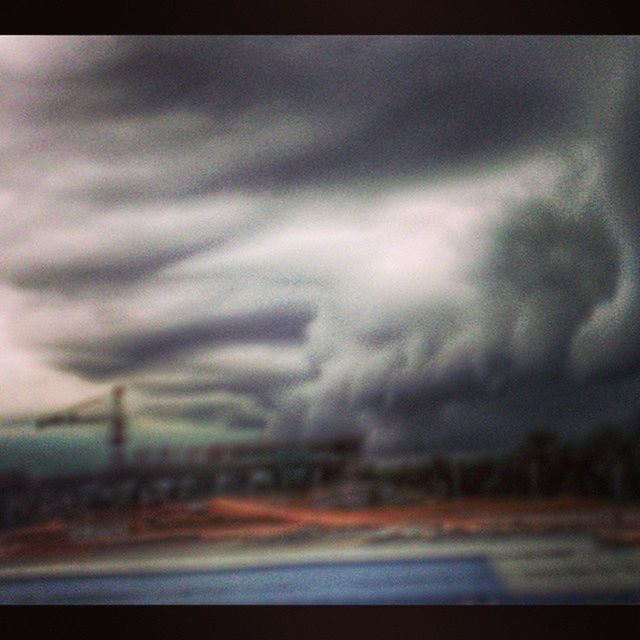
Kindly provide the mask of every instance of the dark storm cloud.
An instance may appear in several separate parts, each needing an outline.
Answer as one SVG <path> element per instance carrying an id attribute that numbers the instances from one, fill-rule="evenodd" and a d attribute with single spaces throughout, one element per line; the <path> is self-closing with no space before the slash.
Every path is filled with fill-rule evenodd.
<path id="1" fill-rule="evenodd" d="M 366 331 L 355 317 L 320 315 L 317 322 L 328 325 L 320 334 L 340 334 L 342 340 L 319 359 L 320 378 L 291 399 L 279 429 L 295 429 L 296 422 L 308 425 L 307 432 L 338 430 L 366 433 L 378 427 L 383 432 L 384 448 L 435 446 L 475 447 L 516 441 L 537 423 L 574 434 L 577 424 L 593 423 L 595 417 L 624 415 L 620 408 L 632 398 L 627 386 L 637 384 L 637 370 L 609 358 L 606 378 L 597 367 L 586 372 L 576 360 L 576 339 L 601 310 L 615 304 L 624 267 L 625 254 L 597 191 L 584 196 L 583 177 L 570 172 L 556 190 L 513 207 L 495 224 L 489 225 L 489 250 L 469 274 L 476 293 L 468 302 L 455 303 L 431 296 L 412 300 L 410 313 L 400 310 L 388 317 L 369 318 Z M 497 424 L 473 423 L 479 406 L 500 415 L 508 435 L 496 435 Z M 451 404 L 463 408 L 453 421 L 442 418 Z M 606 399 L 607 410 L 588 409 L 595 397 Z M 627 342 L 627 354 L 637 353 L 637 343 Z M 484 437 L 479 424 L 492 431 Z M 620 381 L 636 380 L 626 385 Z"/>
<path id="2" fill-rule="evenodd" d="M 638 40 L 626 38 L 220 37 L 125 37 L 63 46 L 63 55 L 19 56 L 0 74 L 0 211 L 3 227 L 0 292 L 8 310 L 0 319 L 0 341 L 5 320 L 31 349 L 48 355 L 63 372 L 105 382 L 123 376 L 140 390 L 172 398 L 150 413 L 200 420 L 267 421 L 271 430 L 299 434 L 362 432 L 375 446 L 494 445 L 513 439 L 538 420 L 568 432 L 589 421 L 619 414 L 632 399 L 640 353 L 640 255 L 638 134 Z M 298 345 L 314 367 L 250 373 L 263 355 L 227 354 L 245 367 L 201 371 L 181 380 L 136 381 L 136 377 L 165 362 L 181 371 L 206 348 L 248 343 Z M 268 405 L 268 414 L 222 408 L 225 401 L 201 397 L 213 391 Z M 82 65 L 65 51 L 87 52 Z M 589 410 L 592 397 L 605 408 Z"/>
<path id="3" fill-rule="evenodd" d="M 496 230 L 493 249 L 487 272 L 492 298 L 497 299 L 510 297 L 522 324 L 522 348 L 532 350 L 539 349 L 538 359 L 549 369 L 565 361 L 572 336 L 597 306 L 614 298 L 619 274 L 619 251 L 614 238 L 599 214 L 588 204 L 579 212 L 564 212 L 549 202 L 535 201 L 518 211 Z M 530 360 L 525 352 L 524 361 Z"/>
<path id="4" fill-rule="evenodd" d="M 580 437 L 583 432 L 602 424 L 610 422 L 627 426 L 634 423 L 638 413 L 637 393 L 640 386 L 640 380 L 637 371 L 633 375 L 608 381 L 603 385 L 601 381 L 577 385 L 561 376 L 550 376 L 543 381 L 532 381 L 528 384 L 514 386 L 497 399 L 480 395 L 467 405 L 453 401 L 432 423 L 430 429 L 413 429 L 423 434 L 426 443 L 431 450 L 443 451 L 460 449 L 471 450 L 506 450 L 520 445 L 525 434 L 535 429 L 553 430 L 562 438 Z"/>
<path id="5" fill-rule="evenodd" d="M 302 184 L 319 184 L 412 175 L 490 160 L 528 145 L 555 141 L 557 134 L 572 130 L 580 120 L 586 97 L 568 81 L 612 45 L 599 39 L 515 38 L 272 38 L 160 38 L 123 38 L 106 61 L 45 85 L 41 100 L 33 106 L 32 118 L 69 133 L 55 144 L 76 148 L 76 153 L 114 161 L 147 154 L 163 154 L 177 159 L 151 182 L 108 179 L 86 191 L 86 197 L 106 202 L 147 197 L 204 193 L 225 188 L 252 189 L 297 188 Z M 218 153 L 218 137 L 232 134 L 236 143 L 252 139 L 245 118 L 249 118 L 273 146 L 275 153 L 261 153 L 260 143 L 229 165 Z M 105 123 L 125 122 L 132 119 L 132 129 L 112 127 L 108 135 L 100 135 Z M 159 115 L 166 125 L 148 130 L 145 126 Z M 283 127 L 287 121 L 298 123 L 299 131 L 287 131 Z"/>
<path id="6" fill-rule="evenodd" d="M 204 375 L 181 381 L 170 381 L 136 382 L 133 387 L 144 394 L 174 396 L 186 398 L 200 395 L 204 392 L 220 391 L 250 396 L 260 400 L 264 405 L 273 406 L 280 392 L 297 384 L 309 378 L 309 374 L 305 372 L 284 372 L 270 371 L 262 374 L 254 372 L 238 373 L 231 373 L 225 372 L 216 379 L 209 379 Z"/>
<path id="7" fill-rule="evenodd" d="M 640 188 L 637 177 L 640 173 L 639 147 L 640 135 L 640 121 L 638 114 L 640 103 L 640 74 L 638 67 L 640 60 L 640 53 L 636 46 L 629 55 L 628 66 L 624 71 L 628 77 L 621 87 L 611 87 L 620 93 L 620 105 L 617 117 L 608 122 L 607 138 L 602 142 L 606 146 L 610 155 L 611 161 L 607 168 L 611 183 L 610 187 L 612 192 L 619 201 L 623 211 L 636 210 L 632 217 L 636 223 L 640 223 L 640 216 L 636 215 L 640 200 Z"/>
<path id="8" fill-rule="evenodd" d="M 170 359 L 177 354 L 200 347 L 247 342 L 297 343 L 304 339 L 306 326 L 314 317 L 313 307 L 293 306 L 288 307 L 259 310 L 222 317 L 184 323 L 180 325 L 121 338 L 115 338 L 97 347 L 87 347 L 72 341 L 60 346 L 61 355 L 57 358 L 61 365 L 90 379 L 99 380 L 140 370 L 152 363 Z"/>
<path id="9" fill-rule="evenodd" d="M 177 247 L 157 248 L 124 256 L 120 261 L 112 260 L 101 263 L 89 255 L 84 258 L 59 264 L 44 266 L 33 265 L 27 268 L 18 268 L 10 281 L 21 287 L 29 289 L 59 290 L 63 292 L 73 291 L 80 287 L 96 287 L 108 285 L 123 285 L 132 284 L 170 265 L 222 245 L 226 239 L 220 238 L 216 240 L 202 241 L 186 248 Z"/>

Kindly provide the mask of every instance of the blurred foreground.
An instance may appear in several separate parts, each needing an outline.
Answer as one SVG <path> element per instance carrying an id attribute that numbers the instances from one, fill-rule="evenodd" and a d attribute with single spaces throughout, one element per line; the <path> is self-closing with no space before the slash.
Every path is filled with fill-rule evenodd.
<path id="1" fill-rule="evenodd" d="M 639 432 L 635 430 L 610 456 L 597 458 L 589 448 L 569 456 L 567 445 L 556 445 L 544 434 L 534 434 L 521 449 L 509 455 L 433 458 L 414 466 L 377 467 L 363 464 L 359 441 L 263 442 L 212 446 L 179 456 L 167 449 L 128 460 L 118 455 L 105 470 L 35 478 L 20 472 L 5 475 L 0 488 L 0 603 L 393 603 L 640 602 L 640 467 L 637 463 Z M 594 443 L 618 442 L 617 431 L 598 431 Z"/>
<path id="2" fill-rule="evenodd" d="M 318 507 L 307 495 L 285 499 L 275 495 L 259 497 L 223 497 L 197 502 L 185 502 L 119 512 L 86 514 L 76 519 L 58 520 L 5 533 L 0 539 L 0 603 L 397 603 L 640 602 L 640 507 L 595 500 L 561 497 L 550 499 L 463 499 L 425 502 L 412 505 L 345 509 Z"/>

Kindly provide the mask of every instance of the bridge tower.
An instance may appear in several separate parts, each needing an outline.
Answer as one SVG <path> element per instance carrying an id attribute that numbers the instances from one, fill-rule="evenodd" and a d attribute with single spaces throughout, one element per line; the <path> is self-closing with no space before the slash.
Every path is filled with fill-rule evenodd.
<path id="1" fill-rule="evenodd" d="M 51 427 L 73 425 L 81 426 L 85 424 L 98 424 L 107 422 L 110 426 L 110 441 L 111 447 L 110 462 L 112 467 L 120 469 L 125 463 L 125 449 L 127 433 L 127 421 L 124 408 L 124 386 L 117 385 L 112 390 L 110 396 L 101 396 L 84 401 L 56 413 L 40 417 L 35 420 L 35 426 L 39 429 Z M 98 407 L 98 412 L 87 416 L 82 413 L 89 408 L 94 408 Z M 104 412 L 105 399 L 111 404 L 107 416 Z"/>

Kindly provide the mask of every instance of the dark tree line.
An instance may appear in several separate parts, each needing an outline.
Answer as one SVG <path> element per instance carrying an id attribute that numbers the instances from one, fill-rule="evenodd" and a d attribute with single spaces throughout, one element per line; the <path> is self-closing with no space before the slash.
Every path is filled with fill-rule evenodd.
<path id="1" fill-rule="evenodd" d="M 531 431 L 517 448 L 509 452 L 492 455 L 462 457 L 456 456 L 438 456 L 418 467 L 402 467 L 384 471 L 369 469 L 367 475 L 372 479 L 421 488 L 438 495 L 449 496 L 479 495 L 550 496 L 563 494 L 629 500 L 640 499 L 640 418 L 630 425 L 603 424 L 575 440 L 561 440 L 550 430 L 538 429 Z"/>

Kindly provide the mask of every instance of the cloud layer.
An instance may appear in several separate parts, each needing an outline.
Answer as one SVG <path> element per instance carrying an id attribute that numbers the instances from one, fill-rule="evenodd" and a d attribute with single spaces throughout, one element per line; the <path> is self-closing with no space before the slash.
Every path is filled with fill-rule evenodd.
<path id="1" fill-rule="evenodd" d="M 640 380 L 640 253 L 638 135 L 640 41 L 635 38 L 481 37 L 213 37 L 37 38 L 9 37 L 0 40 L 0 413 L 8 418 L 66 405 L 120 381 L 130 386 L 132 410 L 160 421 L 186 420 L 198 426 L 220 419 L 237 428 L 260 428 L 272 436 L 362 433 L 371 451 L 423 448 L 483 448 L 509 446 L 533 425 L 544 425 L 569 435 L 597 421 L 623 418 L 635 412 Z"/>

